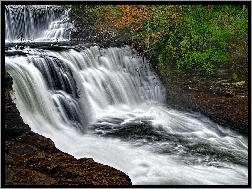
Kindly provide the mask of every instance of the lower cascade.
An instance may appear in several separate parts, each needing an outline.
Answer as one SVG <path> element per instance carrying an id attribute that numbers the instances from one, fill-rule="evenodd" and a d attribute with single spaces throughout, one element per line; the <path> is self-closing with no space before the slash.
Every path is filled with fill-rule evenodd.
<path id="1" fill-rule="evenodd" d="M 59 51 L 40 49 L 30 49 L 28 54 L 5 56 L 5 67 L 14 80 L 14 91 L 13 98 L 25 123 L 29 124 L 32 130 L 53 140 L 57 148 L 78 158 L 90 157 L 98 162 L 109 165 L 122 171 L 129 175 L 134 185 L 248 185 L 248 138 L 230 129 L 220 126 L 201 114 L 185 112 L 172 109 L 165 105 L 166 91 L 161 82 L 148 61 L 144 58 L 137 56 L 137 52 L 127 46 L 119 48 L 112 47 L 108 48 L 101 48 L 97 46 L 86 47 L 76 46 Z M 27 48 L 21 51 L 26 52 Z"/>

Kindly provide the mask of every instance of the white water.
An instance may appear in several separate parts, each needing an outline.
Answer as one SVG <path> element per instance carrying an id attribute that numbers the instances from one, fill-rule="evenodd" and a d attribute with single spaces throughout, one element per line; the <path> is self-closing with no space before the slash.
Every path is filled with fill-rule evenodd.
<path id="1" fill-rule="evenodd" d="M 68 10 L 63 10 L 60 6 L 38 5 L 10 5 L 5 7 L 5 42 L 17 42 L 24 41 L 28 42 L 34 41 L 38 42 L 39 41 L 62 41 L 70 39 L 71 29 L 74 26 L 68 22 Z M 21 41 L 21 35 L 23 36 Z"/>
<path id="2" fill-rule="evenodd" d="M 247 162 L 248 158 L 248 143 L 247 138 L 231 130 L 221 127 L 202 115 L 178 111 L 168 108 L 162 104 L 165 99 L 165 91 L 157 76 L 153 72 L 147 61 L 142 62 L 142 58 L 136 57 L 128 47 L 101 49 L 97 47 L 93 47 L 76 51 L 72 49 L 61 52 L 56 52 L 41 50 L 32 50 L 29 55 L 25 56 L 6 57 L 6 69 L 14 79 L 14 97 L 18 108 L 24 121 L 31 126 L 32 130 L 52 139 L 59 149 L 73 155 L 77 158 L 90 157 L 97 161 L 114 167 L 128 174 L 134 184 L 191 185 L 205 184 L 210 185 L 239 185 L 248 184 Z"/>
<path id="3" fill-rule="evenodd" d="M 73 155 L 77 158 L 90 157 L 99 162 L 116 168 L 128 174 L 134 184 L 159 185 L 248 185 L 248 138 L 216 124 L 207 118 L 197 113 L 182 112 L 171 109 L 164 105 L 166 92 L 159 79 L 150 66 L 148 61 L 136 56 L 133 50 L 127 47 L 102 49 L 95 46 L 90 48 L 77 47 L 60 52 L 37 49 L 22 49 L 27 55 L 19 56 L 5 56 L 5 69 L 10 73 L 14 80 L 14 99 L 25 123 L 29 124 L 32 130 L 52 139 L 58 149 Z M 6 41 L 20 41 L 16 36 L 18 32 L 25 31 L 25 39 L 31 38 L 35 41 L 67 40 L 71 35 L 62 32 L 73 26 L 67 22 L 67 14 L 57 13 L 55 6 L 38 7 L 34 6 L 6 7 L 5 15 L 6 23 Z M 46 21 L 35 22 L 34 10 L 38 10 Z"/>

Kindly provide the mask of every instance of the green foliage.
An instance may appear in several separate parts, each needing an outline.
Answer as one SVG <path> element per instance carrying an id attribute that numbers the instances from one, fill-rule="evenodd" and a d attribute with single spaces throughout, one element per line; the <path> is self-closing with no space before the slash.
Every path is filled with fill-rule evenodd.
<path id="1" fill-rule="evenodd" d="M 246 62 L 248 55 L 248 7 L 241 5 L 148 5 L 150 6 L 142 5 L 94 6 L 83 5 L 81 6 L 71 6 L 70 15 L 74 15 L 76 19 L 100 29 L 116 29 L 121 39 L 129 40 L 135 47 L 140 47 L 150 57 L 156 57 L 159 65 L 165 66 L 177 73 L 191 73 L 196 74 L 211 75 L 215 73 L 218 66 L 225 64 L 231 63 L 234 68 L 237 61 L 241 61 Z"/>
<path id="2" fill-rule="evenodd" d="M 162 36 L 167 38 L 166 40 L 162 39 L 158 43 L 154 44 L 154 49 L 158 55 L 158 59 L 160 63 L 165 64 L 173 69 L 177 72 L 185 72 L 208 75 L 214 74 L 216 69 L 219 65 L 229 62 L 232 55 L 228 51 L 228 43 L 238 35 L 246 41 L 248 32 L 247 30 L 248 20 L 246 10 L 241 11 L 232 6 L 214 6 L 209 10 L 209 6 L 192 6 L 181 6 L 181 16 L 178 20 L 167 21 L 167 27 L 170 31 L 168 36 Z M 172 23 L 172 27 L 168 24 Z"/>
<path id="3" fill-rule="evenodd" d="M 80 22 L 87 25 L 94 25 L 96 22 L 97 18 L 97 14 L 99 10 L 99 6 L 95 5 L 72 5 L 69 13 L 69 16 L 76 20 L 74 21 Z"/>
<path id="4" fill-rule="evenodd" d="M 238 75 L 235 73 L 233 73 L 231 77 L 231 81 L 236 82 L 234 81 L 238 81 Z"/>
<path id="5" fill-rule="evenodd" d="M 70 8 L 69 15 L 72 21 L 73 19 L 75 26 L 81 30 L 87 34 L 85 35 L 92 35 L 95 31 L 93 27 L 95 25 L 99 22 L 99 18 L 98 14 L 100 10 L 100 6 L 94 5 L 71 5 Z"/>
<path id="6" fill-rule="evenodd" d="M 14 91 L 8 88 L 5 88 L 5 102 L 8 103 L 12 101 L 11 96 L 12 95 Z"/>

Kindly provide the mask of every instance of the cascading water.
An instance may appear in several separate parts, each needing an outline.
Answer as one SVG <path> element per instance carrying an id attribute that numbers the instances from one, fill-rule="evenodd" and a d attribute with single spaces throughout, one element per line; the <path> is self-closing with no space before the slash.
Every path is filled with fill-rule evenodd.
<path id="1" fill-rule="evenodd" d="M 165 98 L 165 90 L 148 61 L 137 56 L 135 52 L 128 47 L 116 48 L 100 48 L 96 46 L 88 48 L 77 46 L 60 51 L 55 51 L 36 49 L 31 49 L 27 54 L 16 56 L 5 56 L 5 67 L 14 79 L 14 98 L 23 119 L 34 131 L 52 139 L 59 149 L 73 155 L 77 158 L 86 157 L 91 157 L 98 162 L 112 166 L 128 174 L 134 184 L 177 185 L 197 185 L 201 184 L 214 185 L 248 185 L 248 141 L 247 137 L 216 124 L 200 114 L 177 111 L 164 106 Z"/>
<path id="2" fill-rule="evenodd" d="M 15 42 L 24 40 L 28 41 L 44 41 L 67 40 L 70 38 L 70 34 L 72 26 L 72 24 L 68 22 L 67 15 L 68 11 L 64 9 L 59 6 L 52 6 L 44 5 L 46 6 L 30 5 L 10 5 L 5 7 L 5 42 Z"/>

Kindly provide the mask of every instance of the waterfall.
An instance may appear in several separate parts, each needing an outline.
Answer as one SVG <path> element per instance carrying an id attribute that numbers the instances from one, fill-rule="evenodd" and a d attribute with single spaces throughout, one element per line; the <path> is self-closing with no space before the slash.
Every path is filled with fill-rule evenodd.
<path id="1" fill-rule="evenodd" d="M 130 47 L 101 49 L 97 46 L 78 51 L 73 49 L 60 52 L 55 52 L 44 50 L 33 50 L 26 56 L 6 58 L 6 69 L 13 75 L 19 75 L 17 90 L 21 96 L 18 98 L 25 99 L 27 110 L 34 114 L 34 108 L 40 108 L 38 114 L 43 110 L 43 106 L 48 103 L 53 107 L 47 109 L 55 109 L 53 116 L 58 113 L 62 120 L 70 125 L 74 125 L 84 132 L 85 127 L 92 118 L 94 114 L 98 114 L 105 108 L 112 105 L 128 104 L 134 106 L 148 100 L 164 102 L 165 98 L 165 90 L 157 76 L 153 74 L 153 71 L 148 61 L 142 62 L 142 58 L 134 56 Z M 42 91 L 48 90 L 48 96 L 44 98 L 45 100 L 40 101 L 41 96 L 40 91 L 33 88 L 35 84 L 42 87 Z M 19 83 L 29 82 L 26 87 Z M 34 83 L 34 80 L 40 81 L 40 83 Z M 22 73 L 21 70 L 27 70 Z"/>
<path id="2" fill-rule="evenodd" d="M 201 114 L 185 112 L 172 109 L 165 104 L 166 90 L 148 60 L 138 56 L 134 49 L 126 46 L 120 48 L 116 47 L 102 48 L 98 46 L 87 47 L 78 45 L 56 51 L 37 48 L 26 49 L 18 50 L 23 52 L 15 55 L 15 49 L 7 49 L 13 53 L 5 56 L 5 67 L 12 77 L 14 82 L 13 86 L 14 90 L 13 98 L 25 123 L 29 124 L 32 130 L 52 139 L 57 148 L 78 158 L 90 157 L 99 162 L 116 168 L 128 174 L 134 184 L 159 185 L 244 185 L 248 184 L 248 138 L 230 129 L 222 127 Z M 57 22 L 66 14 L 63 10 L 57 15 L 54 9 L 61 10 L 56 6 L 43 6 L 39 7 L 33 6 L 7 6 L 5 14 L 6 24 L 10 26 L 17 22 L 16 17 L 21 20 L 17 28 L 6 27 L 6 40 L 16 40 L 15 34 L 26 29 L 26 35 L 37 39 L 43 38 L 49 41 L 59 32 L 48 32 L 60 27 Z M 41 22 L 35 24 L 36 16 L 32 18 L 28 15 L 35 14 L 32 9 L 39 9 L 49 21 Z M 37 28 L 44 24 L 44 35 L 33 33 L 29 28 Z"/>
<path id="3" fill-rule="evenodd" d="M 42 6 L 34 5 L 9 5 L 5 7 L 5 41 L 10 42 L 22 41 L 24 40 L 37 41 L 68 40 L 70 37 L 70 33 L 72 26 L 72 24 L 68 22 L 68 18 L 67 15 L 68 11 L 64 9 L 59 6 L 50 6 L 46 5 Z"/>

